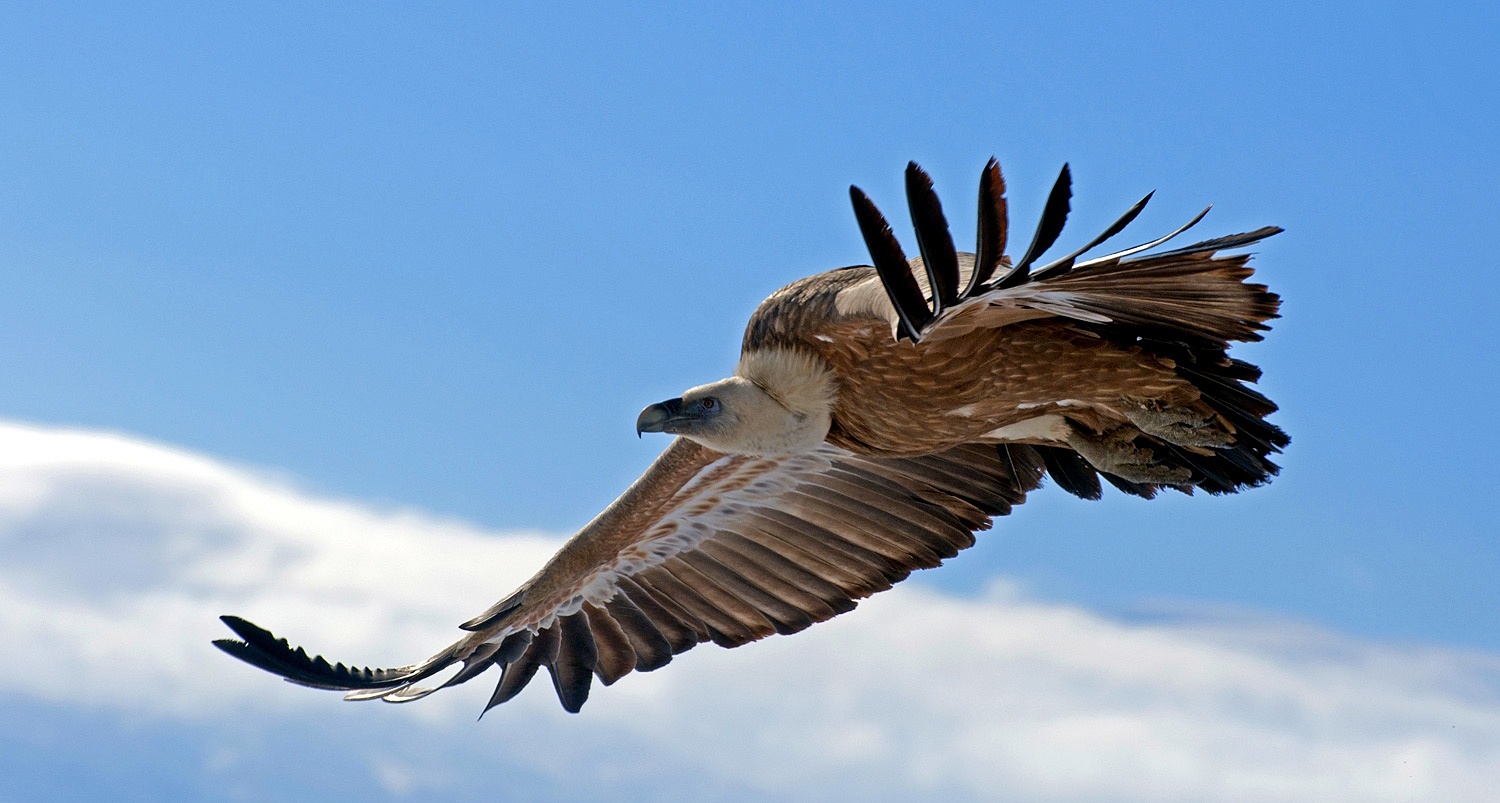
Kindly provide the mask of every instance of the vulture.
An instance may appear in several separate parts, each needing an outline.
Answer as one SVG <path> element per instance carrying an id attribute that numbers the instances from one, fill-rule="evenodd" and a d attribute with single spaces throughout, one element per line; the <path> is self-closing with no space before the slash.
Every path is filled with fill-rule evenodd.
<path id="1" fill-rule="evenodd" d="M 1233 342 L 1261 340 L 1280 298 L 1250 279 L 1247 253 L 1227 254 L 1282 231 L 1271 226 L 1160 251 L 1159 247 L 1199 222 L 1208 209 L 1166 236 L 1100 256 L 1084 256 L 1127 226 L 1145 208 L 1149 194 L 1079 249 L 1043 263 L 1069 212 L 1072 178 L 1065 164 L 1020 258 L 1007 255 L 1008 210 L 1002 174 L 993 158 L 980 174 L 975 251 L 958 252 L 929 175 L 913 162 L 905 171 L 905 189 L 918 255 L 908 258 L 882 213 L 862 190 L 850 187 L 855 217 L 873 262 L 803 278 L 773 293 L 751 314 L 734 374 L 643 409 L 636 430 L 676 436 L 642 476 L 582 529 L 524 585 L 460 627 L 467 634 L 426 661 L 397 668 L 358 668 L 328 662 L 237 616 L 221 617 L 238 638 L 215 641 L 224 652 L 296 684 L 345 692 L 348 700 L 412 701 L 499 667 L 499 679 L 485 711 L 514 697 L 545 667 L 564 710 L 579 712 L 596 676 L 606 687 L 633 671 L 655 671 L 700 642 L 734 647 L 778 633 L 790 634 L 854 609 L 857 601 L 956 555 L 1049 476 L 1062 490 L 1085 499 L 1101 498 L 1101 479 L 1126 494 L 1149 499 L 1165 489 L 1225 494 L 1262 484 L 1279 471 L 1271 459 L 1290 439 L 1266 418 L 1277 406 L 1253 387 L 1261 370 L 1226 353 Z"/>

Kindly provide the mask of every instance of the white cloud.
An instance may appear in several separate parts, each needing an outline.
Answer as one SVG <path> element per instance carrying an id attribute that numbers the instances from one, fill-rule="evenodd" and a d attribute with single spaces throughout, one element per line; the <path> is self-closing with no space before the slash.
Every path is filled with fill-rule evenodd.
<path id="1" fill-rule="evenodd" d="M 665 777 L 784 796 L 902 799 L 917 795 L 1015 800 L 1475 800 L 1500 785 L 1500 657 L 1367 643 L 1300 626 L 1242 617 L 1127 624 L 1070 606 L 1037 602 L 1000 582 L 983 599 L 960 599 L 909 586 L 868 600 L 854 613 L 801 634 L 727 651 L 702 646 L 660 671 L 599 689 L 580 717 L 561 714 L 544 676 L 523 696 L 475 725 L 486 680 L 400 708 L 367 703 L 382 722 L 400 722 L 436 746 L 427 759 L 389 752 L 364 756 L 379 784 L 393 795 L 472 784 L 483 764 L 444 762 L 441 755 L 503 755 L 573 784 L 581 774 L 621 789 L 653 789 Z M 560 541 L 537 534 L 491 534 L 458 522 L 310 497 L 279 481 L 176 450 L 114 435 L 0 424 L 0 657 L 9 696 L 175 721 L 209 724 L 228 717 L 297 722 L 315 736 L 317 724 L 354 715 L 329 695 L 276 682 L 212 650 L 208 640 L 226 635 L 215 616 L 240 613 L 337 660 L 394 665 L 426 656 L 458 634 L 454 626 L 529 577 Z"/>

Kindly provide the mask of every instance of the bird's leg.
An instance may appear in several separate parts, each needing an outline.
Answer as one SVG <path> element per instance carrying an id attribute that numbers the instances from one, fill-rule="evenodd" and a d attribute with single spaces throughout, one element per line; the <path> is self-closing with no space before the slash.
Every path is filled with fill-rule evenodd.
<path id="1" fill-rule="evenodd" d="M 1134 441 L 1142 433 L 1133 426 L 1121 426 L 1096 434 L 1076 424 L 1071 427 L 1067 440 L 1068 445 L 1096 469 L 1135 483 L 1166 485 L 1183 485 L 1191 481 L 1191 473 L 1186 467 L 1161 465 L 1150 450 L 1136 445 Z"/>
<path id="2" fill-rule="evenodd" d="M 1123 411 L 1132 424 L 1142 432 L 1179 446 L 1188 447 L 1224 447 L 1233 444 L 1233 435 L 1220 426 L 1211 411 L 1200 411 L 1188 407 L 1153 401 L 1132 400 L 1126 400 Z"/>

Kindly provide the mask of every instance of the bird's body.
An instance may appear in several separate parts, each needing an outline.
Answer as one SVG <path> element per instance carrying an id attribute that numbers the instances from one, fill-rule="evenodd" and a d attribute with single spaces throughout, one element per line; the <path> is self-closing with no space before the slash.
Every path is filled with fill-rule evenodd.
<path id="1" fill-rule="evenodd" d="M 990 163 L 981 182 L 978 246 L 974 255 L 956 252 L 929 181 L 914 164 L 908 171 L 908 193 L 923 256 L 907 261 L 878 211 L 855 189 L 855 209 L 876 265 L 839 269 L 800 280 L 774 293 L 751 315 L 735 374 L 643 410 L 637 429 L 680 435 L 635 484 L 576 535 L 528 583 L 462 627 L 470 634 L 424 663 L 385 671 L 331 666 L 240 618 L 224 617 L 243 641 L 216 642 L 229 653 L 300 684 L 348 691 L 350 699 L 412 700 L 498 665 L 504 669 L 491 706 L 518 694 L 541 666 L 548 669 L 565 709 L 579 710 L 595 675 L 608 685 L 630 671 L 650 671 L 700 641 L 733 647 L 777 632 L 791 633 L 854 608 L 855 601 L 954 555 L 1050 475 L 1071 494 L 1098 499 L 1101 476 L 1126 493 L 1149 498 L 1163 488 L 1227 493 L 1266 481 L 1277 470 L 1267 457 L 1288 442 L 1265 418 L 1276 406 L 1249 387 L 1259 369 L 1226 356 L 1230 342 L 1258 339 L 1279 300 L 1249 278 L 1248 256 L 1216 254 L 1278 232 L 1267 228 L 1147 256 L 1143 251 L 1166 240 L 1079 263 L 1079 256 L 1133 219 L 1145 200 L 1081 251 L 1035 269 L 1032 264 L 1055 241 L 1068 207 L 1066 167 L 1027 253 L 1015 262 L 1004 256 L 1006 212 L 998 168 Z M 440 686 L 413 685 L 455 665 L 461 667 Z"/>
<path id="2" fill-rule="evenodd" d="M 915 343 L 893 339 L 885 301 L 873 269 L 853 267 L 801 280 L 775 293 L 753 314 L 744 342 L 742 360 L 770 351 L 787 350 L 815 355 L 833 376 L 836 389 L 829 442 L 859 454 L 885 456 L 925 454 L 973 441 L 1018 442 L 1062 441 L 1046 434 L 1060 410 L 1091 424 L 1102 424 L 1123 398 L 1152 399 L 1190 405 L 1198 395 L 1163 361 L 1138 349 L 1122 348 L 1061 321 L 1027 320 L 1009 326 L 976 328 L 958 336 Z M 987 436 L 992 432 L 1034 432 L 1033 437 Z M 794 324 L 780 333 L 763 321 Z"/>

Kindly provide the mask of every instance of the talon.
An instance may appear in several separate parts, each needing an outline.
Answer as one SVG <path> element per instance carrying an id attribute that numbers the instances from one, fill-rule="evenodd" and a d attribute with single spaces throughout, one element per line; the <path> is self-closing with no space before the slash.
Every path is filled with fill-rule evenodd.
<path id="1" fill-rule="evenodd" d="M 1233 435 L 1218 425 L 1215 416 L 1184 407 L 1135 402 L 1126 406 L 1125 415 L 1140 431 L 1178 446 L 1187 447 L 1225 447 L 1234 443 Z"/>
<path id="2" fill-rule="evenodd" d="M 1075 426 L 1067 439 L 1068 445 L 1096 469 L 1135 483 L 1159 485 L 1185 485 L 1190 483 L 1193 474 L 1187 467 L 1166 465 L 1159 462 L 1151 451 L 1136 445 L 1133 441 L 1141 432 L 1133 427 L 1123 426 L 1095 435 Z"/>
<path id="3" fill-rule="evenodd" d="M 1122 467 L 1113 473 L 1122 478 L 1135 483 L 1180 486 L 1189 485 L 1192 477 L 1191 471 L 1184 467 L 1177 467 L 1161 465 L 1131 465 Z"/>

